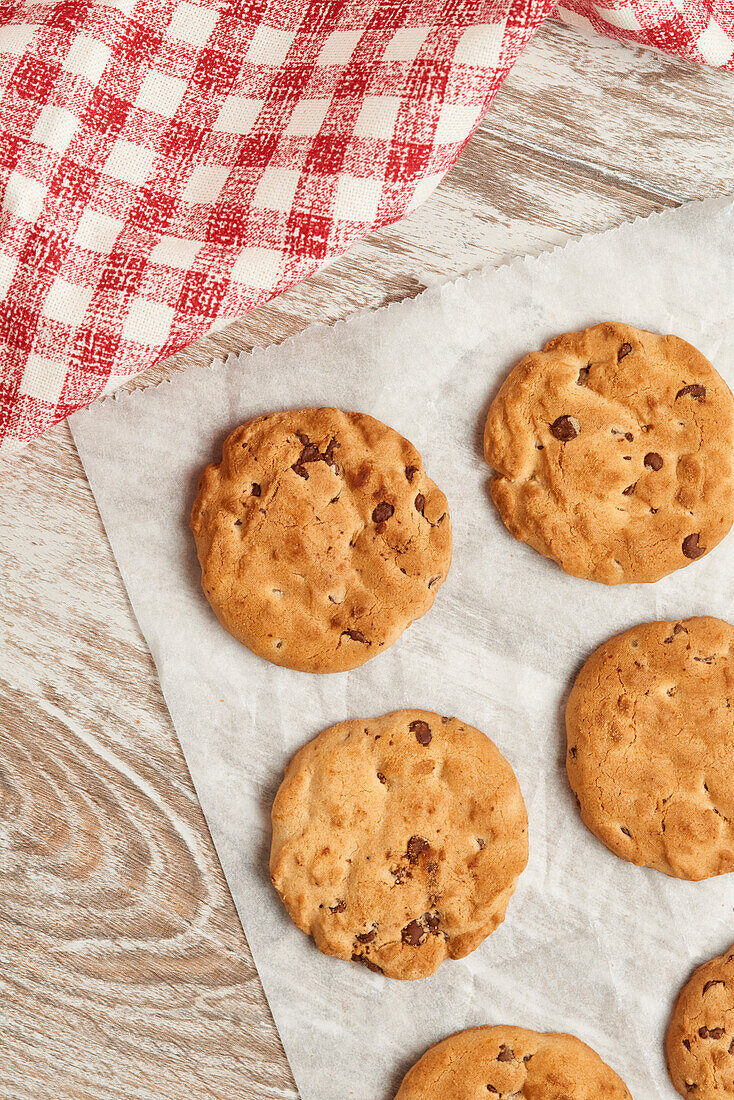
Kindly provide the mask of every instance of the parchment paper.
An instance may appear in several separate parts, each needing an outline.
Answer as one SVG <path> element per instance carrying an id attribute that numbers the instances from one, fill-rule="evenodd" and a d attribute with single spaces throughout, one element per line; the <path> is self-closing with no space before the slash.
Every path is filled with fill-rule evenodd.
<path id="1" fill-rule="evenodd" d="M 592 1045 L 625 1079 L 637 1100 L 675 1097 L 664 1066 L 663 1036 L 674 997 L 694 965 L 734 942 L 734 876 L 692 885 L 616 859 L 584 829 L 565 779 L 562 707 L 579 664 L 607 636 L 640 621 L 707 613 L 734 619 L 734 534 L 705 559 L 653 585 L 609 588 L 571 578 L 506 533 L 488 498 L 488 471 L 481 456 L 481 431 L 490 399 L 514 362 L 555 334 L 610 318 L 681 336 L 697 344 L 734 386 L 734 205 L 716 200 L 660 216 L 426 292 L 418 299 L 328 327 L 316 326 L 281 346 L 207 369 L 194 368 L 159 386 L 97 404 L 71 418 L 74 436 L 139 622 L 155 660 L 167 702 L 303 1100 L 390 1100 L 402 1075 L 427 1046 L 453 1030 L 482 1023 L 512 1023 L 535 1029 L 571 1031 Z M 501 928 L 463 962 L 446 962 L 432 979 L 401 984 L 323 955 L 290 923 L 268 879 L 269 807 L 287 761 L 298 747 L 332 722 L 420 706 L 460 717 L 490 734 L 516 770 L 530 813 L 531 858 Z M 321 404 L 370 412 L 412 439 L 450 503 L 455 545 L 453 568 L 431 611 L 386 652 L 354 672 L 320 677 L 277 668 L 250 654 L 222 630 L 203 597 L 188 519 L 201 467 L 219 456 L 227 432 L 265 410 Z"/>

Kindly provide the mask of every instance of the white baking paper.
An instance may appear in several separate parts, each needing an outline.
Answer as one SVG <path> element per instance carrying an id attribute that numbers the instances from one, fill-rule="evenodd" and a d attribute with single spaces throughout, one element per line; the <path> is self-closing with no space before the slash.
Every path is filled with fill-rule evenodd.
<path id="1" fill-rule="evenodd" d="M 734 386 L 734 205 L 717 200 L 685 208 L 425 292 L 420 298 L 328 327 L 317 325 L 277 348 L 246 355 L 211 369 L 192 368 L 158 387 L 103 401 L 72 417 L 72 430 L 136 614 L 157 666 L 163 690 L 303 1100 L 391 1100 L 403 1073 L 430 1043 L 459 1028 L 486 1023 L 511 1023 L 535 1029 L 572 1031 L 593 1046 L 623 1077 L 637 1100 L 675 1097 L 664 1067 L 663 1037 L 674 997 L 694 965 L 734 942 L 734 876 L 690 884 L 617 860 L 583 827 L 565 778 L 563 705 L 578 666 L 605 637 L 642 620 L 709 613 L 734 620 L 734 534 L 706 558 L 654 585 L 609 588 L 570 577 L 508 534 L 491 506 L 480 441 L 486 410 L 503 377 L 519 358 L 555 334 L 610 318 L 683 337 L 697 344 Z M 416 706 L 456 715 L 490 734 L 516 770 L 529 810 L 531 855 L 502 927 L 465 961 L 445 963 L 433 978 L 403 984 L 320 954 L 290 922 L 268 878 L 269 807 L 287 761 L 298 747 L 332 722 Z M 222 630 L 202 595 L 188 518 L 201 468 L 220 455 L 223 439 L 236 425 L 267 410 L 322 404 L 369 412 L 409 437 L 421 451 L 428 472 L 449 496 L 455 547 L 453 566 L 432 610 L 389 650 L 352 673 L 318 676 L 282 670 L 254 656 Z"/>

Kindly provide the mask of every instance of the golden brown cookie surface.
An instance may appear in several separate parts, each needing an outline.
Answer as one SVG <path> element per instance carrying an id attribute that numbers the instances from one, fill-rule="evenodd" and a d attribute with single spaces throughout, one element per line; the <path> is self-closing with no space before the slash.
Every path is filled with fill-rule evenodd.
<path id="1" fill-rule="evenodd" d="M 681 621 L 644 623 L 608 640 L 589 657 L 575 681 L 566 709 L 568 777 L 587 827 L 618 857 L 682 878 L 696 880 L 734 871 L 734 627 L 720 619 L 705 617 Z"/>
<path id="2" fill-rule="evenodd" d="M 451 558 L 451 528 L 446 497 L 426 475 L 418 451 L 395 431 L 368 415 L 324 408 L 283 412 L 257 418 L 234 431 L 225 442 L 222 461 L 204 469 L 191 520 L 201 566 L 203 590 L 223 626 L 257 654 L 278 665 L 309 672 L 334 672 L 355 668 L 391 645 L 413 621 L 428 611 L 448 571 Z"/>
<path id="3" fill-rule="evenodd" d="M 505 910 L 528 857 L 527 813 L 513 769 L 485 734 L 456 720 L 421 710 L 405 710 L 369 720 L 346 721 L 324 731 L 294 755 L 273 804 L 270 876 L 295 925 L 312 936 L 321 952 L 361 963 L 394 978 L 415 979 L 431 975 L 446 958 L 461 958 L 473 951 L 504 919 Z"/>
<path id="4" fill-rule="evenodd" d="M 395 1100 L 542 1100 L 631 1100 L 631 1094 L 617 1074 L 588 1046 L 570 1034 L 539 1033 L 512 1026 L 471 1028 L 454 1034 L 430 1048 L 405 1076 Z"/>
<path id="5" fill-rule="evenodd" d="M 727 952 L 709 961 L 696 970 L 678 996 L 666 1038 L 666 1047 L 668 1066 L 673 1085 L 682 1096 L 699 1100 L 730 1100 L 734 1095 L 734 947 Z"/>
<path id="6" fill-rule="evenodd" d="M 491 406 L 485 428 L 485 458 L 495 471 L 491 484 L 492 497 L 509 531 L 575 576 L 611 584 L 657 580 L 708 553 L 725 537 L 734 520 L 734 399 L 724 380 L 699 351 L 676 336 L 662 336 L 612 322 L 553 338 L 542 351 L 526 356 L 508 376 Z"/>

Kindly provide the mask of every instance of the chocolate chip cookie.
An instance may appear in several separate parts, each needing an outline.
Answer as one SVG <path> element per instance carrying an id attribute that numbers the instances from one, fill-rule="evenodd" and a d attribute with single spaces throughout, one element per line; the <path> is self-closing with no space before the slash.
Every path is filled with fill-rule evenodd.
<path id="1" fill-rule="evenodd" d="M 571 691 L 566 710 L 568 776 L 586 825 L 614 854 L 636 864 L 651 867 L 673 876 L 697 881 L 734 870 L 734 627 L 720 619 L 704 617 L 680 621 L 644 623 L 608 640 L 591 655 L 582 668 Z"/>
<path id="2" fill-rule="evenodd" d="M 632 1100 L 630 1092 L 619 1077 L 590 1047 L 572 1035 L 553 1033 L 544 1034 L 509 1026 L 470 1028 L 454 1034 L 431 1047 L 406 1075 L 395 1100 L 477 1100 L 481 1097 L 497 1100 Z"/>
<path id="3" fill-rule="evenodd" d="M 369 416 L 329 407 L 277 413 L 259 417 L 236 429 L 225 441 L 222 461 L 204 469 L 191 518 L 201 568 L 203 589 L 220 622 L 231 634 L 257 654 L 278 665 L 309 672 L 337 672 L 355 668 L 393 644 L 406 628 L 430 608 L 450 566 L 452 545 L 451 526 L 446 497 L 426 475 L 419 452 L 397 432 Z"/>
<path id="4" fill-rule="evenodd" d="M 674 1086 L 681 1095 L 692 1100 L 730 1100 L 734 1095 L 734 947 L 698 968 L 678 996 L 667 1034 L 666 1047 L 669 1072 Z"/>
<path id="5" fill-rule="evenodd" d="M 619 323 L 603 323 L 580 332 L 562 335 L 548 342 L 543 351 L 526 356 L 507 377 L 492 405 L 485 425 L 485 458 L 495 472 L 491 481 L 491 495 L 509 531 L 575 576 L 611 584 L 654 581 L 703 557 L 725 537 L 734 519 L 734 399 L 724 380 L 698 350 L 676 336 L 661 336 Z"/>
<path id="6" fill-rule="evenodd" d="M 455 719 L 420 710 L 404 710 L 375 719 L 346 721 L 327 729 L 299 751 L 289 765 L 272 807 L 271 878 L 296 926 L 312 935 L 321 952 L 360 963 L 372 971 L 403 980 L 431 975 L 446 958 L 460 959 L 475 949 L 502 921 L 510 898 L 528 857 L 527 813 L 513 770 L 487 735 Z"/>

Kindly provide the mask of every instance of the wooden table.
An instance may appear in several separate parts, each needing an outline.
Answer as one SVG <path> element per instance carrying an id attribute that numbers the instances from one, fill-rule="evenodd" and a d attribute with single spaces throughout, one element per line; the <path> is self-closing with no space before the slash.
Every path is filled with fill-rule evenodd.
<path id="1" fill-rule="evenodd" d="M 7 1100 L 142 1100 L 295 1097 L 295 1089 L 159 688 L 153 664 L 136 624 L 67 426 L 61 424 L 33 444 L 1 474 L 0 511 L 0 1028 L 0 1099 Z M 224 351 L 276 343 L 316 320 L 335 321 L 362 307 L 374 308 L 418 294 L 429 284 L 520 254 L 541 252 L 570 238 L 692 199 L 734 192 L 734 77 L 621 46 L 549 22 L 531 43 L 466 152 L 430 200 L 409 218 L 359 243 L 349 254 L 236 325 L 179 354 L 134 384 L 147 385 L 190 363 L 205 364 Z"/>

